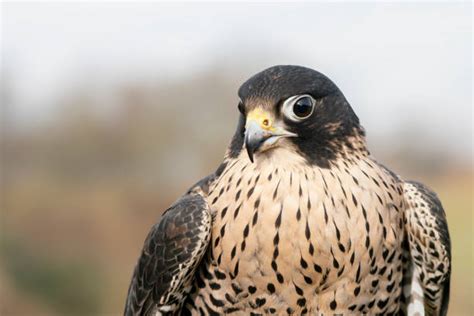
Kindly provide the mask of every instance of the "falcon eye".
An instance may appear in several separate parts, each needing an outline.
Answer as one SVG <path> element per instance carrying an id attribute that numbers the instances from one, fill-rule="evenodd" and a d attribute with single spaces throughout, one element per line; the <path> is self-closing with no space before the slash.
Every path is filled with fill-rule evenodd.
<path id="1" fill-rule="evenodd" d="M 315 102 L 314 98 L 309 95 L 298 95 L 289 98 L 283 103 L 282 111 L 286 117 L 294 121 L 300 121 L 309 117 L 313 113 Z"/>
<path id="2" fill-rule="evenodd" d="M 293 111 L 296 116 L 300 118 L 305 118 L 312 114 L 313 106 L 313 102 L 312 98 L 308 96 L 305 96 L 300 98 L 294 103 L 293 107 Z"/>

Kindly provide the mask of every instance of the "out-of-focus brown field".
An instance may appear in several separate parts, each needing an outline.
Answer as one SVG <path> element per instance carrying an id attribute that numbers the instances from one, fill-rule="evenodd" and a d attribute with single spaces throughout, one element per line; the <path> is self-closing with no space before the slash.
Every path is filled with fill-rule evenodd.
<path id="1" fill-rule="evenodd" d="M 161 212 L 193 183 L 214 170 L 220 161 L 233 132 L 237 116 L 235 92 L 238 82 L 212 75 L 173 86 L 144 88 L 140 86 L 122 87 L 116 91 L 117 105 L 112 114 L 97 112 L 96 101 L 81 93 L 70 95 L 61 100 L 62 112 L 36 127 L 18 128 L 7 121 L 2 138 L 2 215 L 1 222 L 0 315 L 93 315 L 118 314 L 122 312 L 129 280 L 143 241 L 150 227 L 159 219 Z M 439 195 L 447 212 L 453 247 L 453 271 L 451 293 L 450 315 L 470 315 L 474 309 L 473 293 L 472 218 L 473 169 L 445 160 L 438 161 L 429 154 L 404 152 L 395 145 L 393 152 L 375 152 L 377 157 L 403 176 L 420 180 L 432 187 Z M 208 92 L 211 88 L 215 91 L 225 91 L 219 96 Z M 397 142 L 411 142 L 409 138 Z M 201 100 L 197 107 L 194 100 Z M 174 96 L 180 95 L 178 103 Z"/>

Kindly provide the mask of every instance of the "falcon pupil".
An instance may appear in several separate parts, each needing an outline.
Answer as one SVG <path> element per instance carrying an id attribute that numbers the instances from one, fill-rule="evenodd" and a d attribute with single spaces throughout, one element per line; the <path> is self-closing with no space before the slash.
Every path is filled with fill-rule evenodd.
<path id="1" fill-rule="evenodd" d="M 300 118 L 304 118 L 310 115 L 312 111 L 313 106 L 313 102 L 311 98 L 307 96 L 306 96 L 299 99 L 295 102 L 293 107 L 293 111 L 296 116 Z"/>

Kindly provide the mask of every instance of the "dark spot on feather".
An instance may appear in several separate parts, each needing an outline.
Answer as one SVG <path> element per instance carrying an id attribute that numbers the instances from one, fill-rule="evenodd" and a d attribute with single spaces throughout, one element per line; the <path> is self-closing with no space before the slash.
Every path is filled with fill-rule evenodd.
<path id="1" fill-rule="evenodd" d="M 273 243 L 275 246 L 278 245 L 279 241 L 279 233 L 277 232 L 274 238 Z"/>
<path id="2" fill-rule="evenodd" d="M 358 268 L 356 274 L 356 282 L 359 283 L 360 283 L 360 277 L 361 267 L 359 263 Z"/>
<path id="3" fill-rule="evenodd" d="M 381 309 L 383 309 L 387 304 L 389 300 L 389 298 L 388 298 L 384 300 L 379 300 L 377 304 L 377 306 Z"/>
<path id="4" fill-rule="evenodd" d="M 303 269 L 306 269 L 308 266 L 307 262 L 302 258 L 300 260 L 300 264 Z"/>
<path id="5" fill-rule="evenodd" d="M 335 228 L 336 232 L 336 236 L 338 241 L 340 240 L 341 236 L 340 232 L 334 220 L 333 219 L 333 224 Z"/>
<path id="6" fill-rule="evenodd" d="M 326 225 L 328 222 L 328 216 L 325 204 L 323 202 L 324 217 Z"/>
<path id="7" fill-rule="evenodd" d="M 240 197 L 241 191 L 240 188 L 236 194 L 235 199 L 236 202 Z"/>
<path id="8" fill-rule="evenodd" d="M 252 221 L 252 226 L 255 226 L 258 220 L 258 213 L 257 210 L 254 214 Z"/>
<path id="9" fill-rule="evenodd" d="M 247 193 L 247 198 L 250 198 L 254 191 L 254 190 L 253 186 Z"/>
<path id="10" fill-rule="evenodd" d="M 243 291 L 237 284 L 233 283 L 232 284 L 231 286 L 234 291 L 237 295 L 241 293 Z"/>
<path id="11" fill-rule="evenodd" d="M 249 225 L 247 224 L 244 229 L 243 234 L 244 238 L 248 237 L 249 231 Z"/>
<path id="12" fill-rule="evenodd" d="M 213 282 L 212 282 L 210 283 L 209 284 L 210 288 L 214 290 L 217 290 L 221 288 L 221 285 L 217 283 Z"/>
<path id="13" fill-rule="evenodd" d="M 309 247 L 308 252 L 309 250 L 310 255 L 314 255 L 314 247 L 310 242 Z"/>
<path id="14" fill-rule="evenodd" d="M 282 284 L 284 281 L 283 275 L 281 273 L 277 273 L 277 279 L 280 284 Z"/>
<path id="15" fill-rule="evenodd" d="M 215 270 L 215 277 L 216 275 L 217 279 L 222 280 L 226 279 L 226 275 L 218 270 Z"/>
<path id="16" fill-rule="evenodd" d="M 278 257 L 279 253 L 278 247 L 277 246 L 274 250 L 273 254 L 273 258 L 276 259 Z"/>
<path id="17" fill-rule="evenodd" d="M 343 267 L 338 271 L 337 275 L 338 279 L 343 273 L 345 269 L 345 266 L 341 266 Z"/>
<path id="18" fill-rule="evenodd" d="M 353 176 L 352 177 L 352 178 L 356 185 L 359 185 L 359 183 L 357 179 Z"/>
<path id="19" fill-rule="evenodd" d="M 298 295 L 303 296 L 304 293 L 302 289 L 295 284 L 294 285 L 295 289 Z"/>
<path id="20" fill-rule="evenodd" d="M 271 294 L 275 293 L 276 290 L 274 284 L 270 283 L 267 284 L 267 289 Z"/>
<path id="21" fill-rule="evenodd" d="M 279 228 L 281 224 L 281 220 L 283 208 L 283 204 L 281 204 L 280 211 L 275 223 L 275 227 L 278 228 Z"/>
<path id="22" fill-rule="evenodd" d="M 275 260 L 272 260 L 271 265 L 272 269 L 275 271 L 279 270 L 278 269 L 278 268 L 277 264 Z"/>
<path id="23" fill-rule="evenodd" d="M 392 292 L 393 288 L 394 288 L 395 282 L 393 282 L 386 287 L 386 288 L 389 293 Z"/>
<path id="24" fill-rule="evenodd" d="M 266 302 L 266 299 L 264 298 L 257 298 L 255 304 L 256 302 L 256 306 L 259 307 L 263 306 Z"/>
<path id="25" fill-rule="evenodd" d="M 357 199 L 355 197 L 353 193 L 352 194 L 352 199 L 355 206 L 357 207 L 358 205 Z"/>
<path id="26" fill-rule="evenodd" d="M 259 198 L 255 201 L 254 206 L 254 208 L 257 209 L 259 207 L 260 203 L 260 197 L 257 197 Z"/>
<path id="27" fill-rule="evenodd" d="M 227 293 L 225 293 L 225 296 L 226 300 L 232 304 L 236 304 L 237 302 L 234 298 Z M 230 309 L 232 308 L 226 308 L 225 311 L 226 313 L 230 313 L 234 311 L 231 310 Z M 237 307 L 234 312 L 239 310 Z"/>
<path id="28" fill-rule="evenodd" d="M 340 243 L 338 243 L 339 250 L 344 253 L 345 251 L 345 247 Z"/>
<path id="29" fill-rule="evenodd" d="M 350 258 L 350 262 L 352 266 L 353 265 L 355 258 L 355 252 L 353 252 Z"/>
<path id="30" fill-rule="evenodd" d="M 277 196 L 279 185 L 281 180 L 279 180 L 274 191 L 273 196 L 273 200 L 275 200 Z"/>
<path id="31" fill-rule="evenodd" d="M 339 267 L 339 263 L 334 256 L 333 254 L 333 264 L 334 268 L 338 269 Z"/>
<path id="32" fill-rule="evenodd" d="M 319 264 L 314 263 L 314 270 L 319 273 L 322 273 L 322 269 L 321 266 L 317 265 Z"/>
<path id="33" fill-rule="evenodd" d="M 226 213 L 227 213 L 228 207 L 226 207 L 222 210 L 221 215 L 221 219 L 225 217 Z"/>
<path id="34" fill-rule="evenodd" d="M 373 307 L 375 303 L 375 299 L 373 299 L 373 300 L 369 302 L 367 306 L 368 308 L 372 308 Z"/>
<path id="35" fill-rule="evenodd" d="M 234 213 L 234 219 L 238 216 L 240 209 L 242 205 L 241 203 L 235 210 Z"/>
<path id="36" fill-rule="evenodd" d="M 209 295 L 211 303 L 215 306 L 218 307 L 222 307 L 224 306 L 224 302 L 221 300 L 216 299 L 212 294 Z"/>
<path id="37" fill-rule="evenodd" d="M 357 297 L 359 295 L 360 291 L 360 286 L 359 286 L 355 288 L 354 291 L 354 295 Z"/>

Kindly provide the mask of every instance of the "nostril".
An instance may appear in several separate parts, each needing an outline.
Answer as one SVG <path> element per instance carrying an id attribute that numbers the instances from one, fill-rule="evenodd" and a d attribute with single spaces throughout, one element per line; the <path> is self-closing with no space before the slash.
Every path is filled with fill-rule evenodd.
<path id="1" fill-rule="evenodd" d="M 269 125 L 269 120 L 268 119 L 264 119 L 262 122 L 263 126 L 268 127 Z"/>

